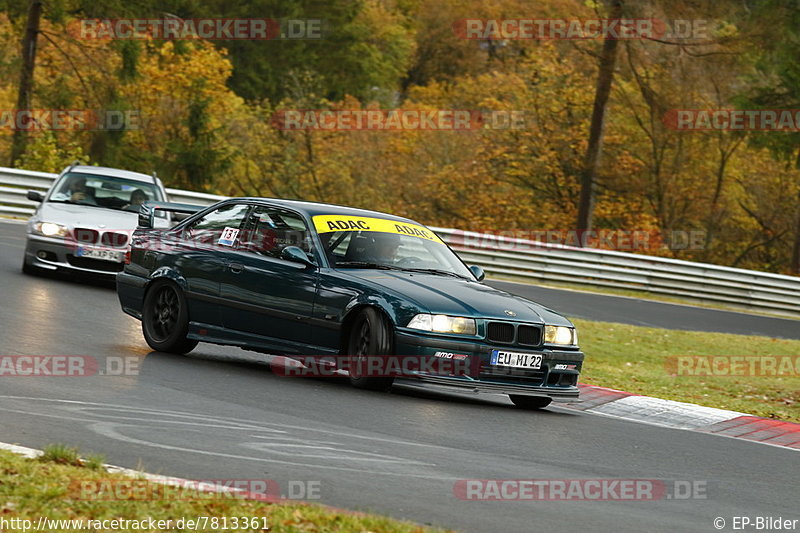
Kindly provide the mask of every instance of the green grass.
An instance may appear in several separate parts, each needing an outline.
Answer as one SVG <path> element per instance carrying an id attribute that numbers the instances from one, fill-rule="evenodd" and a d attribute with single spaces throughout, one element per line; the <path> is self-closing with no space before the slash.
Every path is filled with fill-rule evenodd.
<path id="1" fill-rule="evenodd" d="M 81 496 L 82 483 L 100 483 L 129 482 L 132 478 L 119 474 L 109 474 L 103 469 L 93 469 L 88 466 L 99 459 L 84 460 L 79 457 L 77 450 L 61 445 L 48 446 L 45 454 L 37 459 L 28 459 L 0 449 L 0 517 L 7 521 L 15 518 L 32 520 L 34 529 L 40 516 L 52 519 L 102 520 L 107 519 L 170 519 L 211 517 L 267 517 L 267 524 L 273 532 L 374 532 L 431 533 L 441 530 L 379 516 L 337 510 L 319 505 L 299 503 L 269 503 L 231 497 L 209 497 L 209 493 L 199 493 L 192 490 L 169 488 L 165 491 L 163 486 L 142 481 L 148 485 L 147 499 L 102 500 Z M 180 531 L 173 529 L 138 529 L 138 531 Z M 253 529 L 241 528 L 227 531 L 263 531 L 259 528 Z M 216 531 L 209 524 L 205 531 Z"/>
<path id="2" fill-rule="evenodd" d="M 101 455 L 91 455 L 85 458 L 80 457 L 78 449 L 61 444 L 54 444 L 46 446 L 43 450 L 43 454 L 37 459 L 42 462 L 52 462 L 65 465 L 82 466 L 94 470 L 101 470 L 105 462 L 105 457 Z"/>
<path id="3" fill-rule="evenodd" d="M 665 399 L 669 399 L 795 422 L 800 422 L 800 376 L 796 373 L 790 376 L 695 376 L 679 375 L 667 365 L 669 356 L 800 356 L 800 341 L 729 334 L 671 330 L 575 319 L 581 346 L 586 355 L 581 378 L 582 382 Z"/>
<path id="4" fill-rule="evenodd" d="M 53 444 L 46 446 L 43 450 L 43 454 L 39 458 L 40 461 L 45 462 L 52 462 L 60 464 L 65 464 L 78 466 L 82 466 L 82 462 L 77 448 L 70 447 L 63 444 Z"/>

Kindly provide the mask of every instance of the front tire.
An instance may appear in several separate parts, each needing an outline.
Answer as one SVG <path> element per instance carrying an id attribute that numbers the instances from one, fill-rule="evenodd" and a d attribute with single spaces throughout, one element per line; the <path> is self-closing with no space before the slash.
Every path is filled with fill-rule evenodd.
<path id="1" fill-rule="evenodd" d="M 358 375 L 356 368 L 362 368 L 370 365 L 364 365 L 368 357 L 383 356 L 392 354 L 392 334 L 391 327 L 387 320 L 375 308 L 366 308 L 358 314 L 353 323 L 348 344 L 348 354 L 356 358 L 355 364 L 351 366 L 349 380 L 355 388 L 384 391 L 391 387 L 394 377 L 368 377 Z M 381 366 L 385 369 L 385 365 Z"/>
<path id="2" fill-rule="evenodd" d="M 187 338 L 188 330 L 188 310 L 185 298 L 182 292 L 174 283 L 165 281 L 155 283 L 147 292 L 143 306 L 142 325 L 143 334 L 148 345 L 157 351 L 179 354 L 189 353 L 199 342 Z"/>
<path id="3" fill-rule="evenodd" d="M 21 270 L 24 274 L 29 275 L 36 276 L 39 272 L 37 268 L 28 263 L 27 258 L 26 257 L 23 261 Z"/>
<path id="4" fill-rule="evenodd" d="M 509 397 L 516 407 L 525 410 L 538 410 L 547 407 L 552 402 L 551 398 L 533 396 L 515 395 L 509 395 Z"/>

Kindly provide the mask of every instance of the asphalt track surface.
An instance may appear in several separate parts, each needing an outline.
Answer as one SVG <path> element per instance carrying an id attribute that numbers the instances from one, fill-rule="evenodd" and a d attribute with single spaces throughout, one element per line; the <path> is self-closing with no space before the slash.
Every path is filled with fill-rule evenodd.
<path id="1" fill-rule="evenodd" d="M 77 446 L 85 453 L 102 452 L 112 464 L 194 479 L 275 479 L 282 488 L 292 481 L 319 481 L 321 503 L 466 531 L 536 531 L 663 532 L 714 531 L 713 519 L 723 517 L 730 531 L 732 516 L 799 518 L 797 485 L 800 469 L 797 451 L 728 438 L 666 428 L 555 408 L 536 413 L 516 410 L 505 397 L 487 396 L 478 401 L 465 396 L 436 394 L 409 387 L 395 387 L 391 393 L 360 392 L 339 381 L 283 378 L 271 373 L 265 356 L 201 343 L 187 358 L 151 352 L 142 339 L 138 322 L 120 312 L 115 294 L 110 288 L 64 280 L 23 276 L 20 269 L 24 240 L 23 225 L 0 223 L 0 343 L 3 355 L 89 355 L 104 369 L 112 357 L 133 357 L 139 366 L 139 375 L 75 377 L 0 377 L 0 441 L 38 448 L 57 441 Z M 480 502 L 456 499 L 453 484 L 460 479 L 601 479 L 605 478 L 695 481 L 707 484 L 706 499 L 642 501 Z M 657 315 L 647 321 L 659 324 Z"/>

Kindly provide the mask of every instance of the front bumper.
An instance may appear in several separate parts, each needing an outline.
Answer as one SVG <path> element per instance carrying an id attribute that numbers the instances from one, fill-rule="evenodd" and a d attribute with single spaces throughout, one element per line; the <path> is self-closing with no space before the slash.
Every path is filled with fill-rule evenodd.
<path id="1" fill-rule="evenodd" d="M 455 392 L 503 394 L 548 397 L 555 401 L 574 401 L 579 397 L 578 378 L 585 354 L 577 350 L 561 350 L 540 346 L 534 348 L 530 347 L 495 345 L 481 340 L 467 341 L 438 336 L 397 331 L 395 335 L 396 354 L 402 356 L 435 357 L 437 352 L 466 355 L 471 359 L 469 375 L 438 375 L 419 373 L 412 377 L 432 388 Z M 490 365 L 491 352 L 496 349 L 542 355 L 542 364 L 540 370 L 517 369 Z"/>
<path id="2" fill-rule="evenodd" d="M 86 274 L 113 280 L 117 273 L 123 269 L 123 263 L 78 257 L 75 256 L 76 245 L 73 241 L 57 238 L 46 237 L 32 234 L 27 235 L 24 261 L 27 265 L 46 271 L 57 272 L 68 272 Z"/>

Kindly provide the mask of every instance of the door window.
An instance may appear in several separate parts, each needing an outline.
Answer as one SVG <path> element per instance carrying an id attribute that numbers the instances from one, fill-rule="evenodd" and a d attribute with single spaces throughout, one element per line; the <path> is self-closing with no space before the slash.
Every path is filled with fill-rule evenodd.
<path id="1" fill-rule="evenodd" d="M 183 234 L 184 239 L 190 241 L 196 245 L 233 248 L 238 239 L 243 222 L 250 206 L 246 204 L 227 204 L 203 216 L 186 227 Z"/>
<path id="2" fill-rule="evenodd" d="M 289 246 L 296 246 L 302 249 L 312 261 L 315 261 L 313 242 L 312 237 L 302 217 L 292 212 L 271 207 L 263 206 L 255 206 L 250 213 L 246 224 L 240 236 L 239 248 L 266 257 L 279 258 L 283 249 Z"/>

